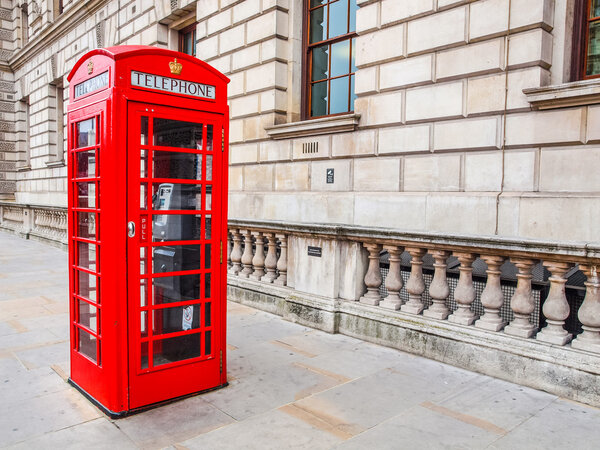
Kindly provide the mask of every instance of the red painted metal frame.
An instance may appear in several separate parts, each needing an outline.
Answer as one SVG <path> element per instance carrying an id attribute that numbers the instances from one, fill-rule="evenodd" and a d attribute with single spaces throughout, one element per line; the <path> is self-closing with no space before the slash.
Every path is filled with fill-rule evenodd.
<path id="1" fill-rule="evenodd" d="M 227 78 L 202 61 L 182 53 L 147 46 L 123 46 L 91 51 L 78 61 L 69 75 L 71 101 L 68 108 L 68 155 L 69 243 L 71 350 L 71 382 L 112 416 L 124 415 L 137 408 L 226 384 L 226 258 L 219 259 L 219 246 L 226 248 L 227 216 L 228 134 Z M 136 133 L 131 112 L 142 104 L 146 107 L 162 112 L 171 119 L 187 121 L 192 117 L 203 123 L 213 123 L 214 154 L 213 161 L 212 220 L 212 265 L 218 274 L 212 282 L 212 358 L 200 362 L 165 366 L 143 378 L 134 370 L 136 362 L 134 349 L 134 325 L 139 325 L 140 318 L 131 312 L 140 310 L 133 299 L 139 300 L 139 244 L 136 257 L 131 253 L 137 238 L 127 238 L 127 221 L 138 219 L 130 215 L 138 204 L 131 204 L 135 182 L 128 167 L 136 157 L 139 169 L 139 152 L 132 156 L 130 139 Z M 131 70 L 207 84 L 215 86 L 216 98 L 211 100 L 139 88 L 130 86 Z M 96 172 L 98 179 L 90 177 L 75 181 L 75 123 L 90 117 L 98 117 Z M 99 364 L 78 351 L 76 329 L 87 328 L 77 323 L 77 307 L 79 300 L 99 306 L 97 322 Z M 97 293 L 95 303 L 76 294 L 75 270 L 90 273 L 88 269 L 77 269 L 77 242 L 87 242 L 96 244 Z M 88 208 L 77 208 L 75 182 L 95 180 L 98 212 Z M 78 211 L 96 212 L 96 241 L 77 236 L 76 215 Z M 74 99 L 74 86 L 108 70 L 108 86 Z M 169 63 L 175 58 L 184 66 L 180 75 L 170 73 Z M 165 305 L 160 308 L 187 304 L 179 302 Z M 137 268 L 137 278 L 132 275 Z"/>

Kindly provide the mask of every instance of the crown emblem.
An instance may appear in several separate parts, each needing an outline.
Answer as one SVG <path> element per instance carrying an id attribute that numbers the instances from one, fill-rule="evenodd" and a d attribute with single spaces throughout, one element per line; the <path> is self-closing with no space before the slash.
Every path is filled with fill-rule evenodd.
<path id="1" fill-rule="evenodd" d="M 175 57 L 174 61 L 170 62 L 169 63 L 170 70 L 172 74 L 177 74 L 177 75 L 181 74 L 182 68 L 182 64 L 176 61 L 178 60 Z"/>
<path id="2" fill-rule="evenodd" d="M 92 74 L 93 70 L 93 61 L 90 60 L 87 65 L 87 68 L 88 74 Z"/>

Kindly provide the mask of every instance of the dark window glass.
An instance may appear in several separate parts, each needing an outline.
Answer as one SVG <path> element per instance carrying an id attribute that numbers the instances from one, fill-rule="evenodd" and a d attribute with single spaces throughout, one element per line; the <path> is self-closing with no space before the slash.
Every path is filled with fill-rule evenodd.
<path id="1" fill-rule="evenodd" d="M 171 147 L 195 149 L 202 150 L 202 131 L 203 125 L 199 123 L 186 122 L 168 119 L 153 118 L 154 130 L 154 145 Z"/>
<path id="2" fill-rule="evenodd" d="M 196 23 L 195 23 L 179 31 L 179 46 L 178 50 L 183 53 L 193 56 L 196 56 Z"/>
<path id="3" fill-rule="evenodd" d="M 200 349 L 201 333 L 191 334 L 162 340 L 154 342 L 153 363 L 155 367 L 162 365 L 193 358 L 200 356 Z"/>

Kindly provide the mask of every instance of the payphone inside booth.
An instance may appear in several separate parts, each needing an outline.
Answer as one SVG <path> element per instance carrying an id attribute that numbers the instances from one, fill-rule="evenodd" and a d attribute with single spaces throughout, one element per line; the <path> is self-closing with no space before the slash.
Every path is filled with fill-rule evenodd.
<path id="1" fill-rule="evenodd" d="M 69 236 L 71 348 L 71 376 L 69 381 L 113 418 L 166 401 L 226 385 L 225 332 L 226 267 L 222 256 L 227 227 L 227 135 L 228 131 L 227 78 L 199 59 L 168 50 L 141 46 L 126 46 L 93 50 L 79 60 L 69 76 L 71 99 L 68 112 L 69 146 Z"/>

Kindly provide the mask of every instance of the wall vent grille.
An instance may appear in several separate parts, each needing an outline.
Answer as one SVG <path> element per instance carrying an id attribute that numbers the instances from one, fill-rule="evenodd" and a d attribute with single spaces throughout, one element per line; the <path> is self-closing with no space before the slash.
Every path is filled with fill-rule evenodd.
<path id="1" fill-rule="evenodd" d="M 318 153 L 318 142 L 305 142 L 307 143 L 303 143 L 302 152 L 304 154 L 313 154 Z"/>

